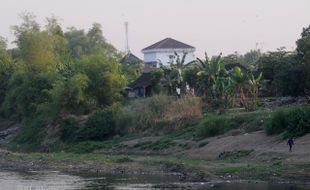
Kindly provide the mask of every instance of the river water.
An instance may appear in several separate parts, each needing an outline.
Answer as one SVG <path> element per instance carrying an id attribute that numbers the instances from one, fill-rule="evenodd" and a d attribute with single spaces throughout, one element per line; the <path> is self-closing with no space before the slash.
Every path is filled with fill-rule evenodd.
<path id="1" fill-rule="evenodd" d="M 200 183 L 179 183 L 176 177 L 148 175 L 114 175 L 78 174 L 65 174 L 58 172 L 34 172 L 16 172 L 0 171 L 0 190 L 102 190 L 108 189 L 115 190 L 139 190 L 154 189 L 158 190 L 169 189 L 169 190 L 176 189 L 190 189 L 201 190 L 205 189 L 210 190 L 310 190 L 310 185 L 282 184 L 276 184 L 261 182 L 234 182 Z"/>

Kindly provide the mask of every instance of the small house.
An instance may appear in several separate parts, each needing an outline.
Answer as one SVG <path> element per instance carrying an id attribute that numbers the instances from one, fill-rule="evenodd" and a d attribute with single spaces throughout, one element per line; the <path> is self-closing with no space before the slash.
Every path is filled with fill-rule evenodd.
<path id="1" fill-rule="evenodd" d="M 175 53 L 176 53 L 182 57 L 184 53 L 186 53 L 185 64 L 186 64 L 195 60 L 195 54 L 194 56 L 195 49 L 196 48 L 192 46 L 176 40 L 171 38 L 167 38 L 162 40 L 143 49 L 142 48 L 142 52 L 144 55 L 144 61 L 145 67 L 159 67 L 160 65 L 161 64 L 165 66 L 170 65 L 170 63 L 175 63 L 176 59 Z"/>

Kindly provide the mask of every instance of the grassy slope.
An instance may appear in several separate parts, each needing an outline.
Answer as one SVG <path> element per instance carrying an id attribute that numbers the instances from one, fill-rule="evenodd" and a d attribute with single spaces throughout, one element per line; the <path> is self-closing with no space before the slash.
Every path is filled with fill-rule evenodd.
<path id="1" fill-rule="evenodd" d="M 270 158 L 267 162 L 261 160 L 253 159 L 256 150 L 242 148 L 225 152 L 224 159 L 220 160 L 216 159 L 207 160 L 197 157 L 192 156 L 194 150 L 201 154 L 210 154 L 208 147 L 215 146 L 211 144 L 225 138 L 241 136 L 246 133 L 256 133 L 255 131 L 263 130 L 270 117 L 273 110 L 260 110 L 253 112 L 245 112 L 241 110 L 229 110 L 228 112 L 218 117 L 228 123 L 220 132 L 217 137 L 207 137 L 199 135 L 197 130 L 203 121 L 194 122 L 178 131 L 173 131 L 165 135 L 154 136 L 152 131 L 139 135 L 120 137 L 116 137 L 107 141 L 92 141 L 68 144 L 61 144 L 58 148 L 63 151 L 52 153 L 12 153 L 6 154 L 2 153 L 1 166 L 6 166 L 17 167 L 22 167 L 31 168 L 35 166 L 40 169 L 47 167 L 51 169 L 63 170 L 67 171 L 74 170 L 100 170 L 109 172 L 117 168 L 123 168 L 129 171 L 141 171 L 145 170 L 151 172 L 156 171 L 161 172 L 163 164 L 167 164 L 181 166 L 185 168 L 202 171 L 207 174 L 218 176 L 239 176 L 243 178 L 272 178 L 276 177 L 283 178 L 300 178 L 299 180 L 307 179 L 310 175 L 310 160 L 301 162 L 291 162 L 283 158 L 277 159 Z M 213 117 L 212 113 L 205 118 Z M 95 153 L 91 153 L 96 150 L 100 150 Z M 273 137 L 265 137 L 269 139 Z"/>

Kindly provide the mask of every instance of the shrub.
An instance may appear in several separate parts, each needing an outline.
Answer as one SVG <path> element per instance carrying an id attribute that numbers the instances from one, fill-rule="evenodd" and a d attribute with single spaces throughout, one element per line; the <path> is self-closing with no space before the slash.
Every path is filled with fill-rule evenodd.
<path id="1" fill-rule="evenodd" d="M 237 127 L 238 126 L 237 123 L 233 122 L 233 120 L 230 120 L 222 116 L 209 115 L 206 119 L 202 120 L 202 121 L 198 126 L 197 130 L 196 131 L 196 135 L 200 137 L 211 137 L 219 135 L 224 133 L 228 131 Z"/>
<path id="2" fill-rule="evenodd" d="M 69 115 L 65 117 L 61 123 L 60 127 L 60 131 L 61 137 L 60 135 L 61 140 L 66 141 L 72 140 L 72 139 L 77 131 L 79 126 L 77 121 L 77 117 L 73 115 Z"/>
<path id="3" fill-rule="evenodd" d="M 116 133 L 121 136 L 125 135 L 126 133 L 131 132 L 131 129 L 133 129 L 135 125 L 136 121 L 135 116 L 134 114 L 125 109 L 117 113 L 116 120 Z"/>
<path id="4" fill-rule="evenodd" d="M 277 111 L 272 114 L 270 122 L 267 126 L 266 129 L 267 134 L 271 135 L 283 133 L 283 137 L 285 138 L 292 137 L 298 137 L 310 132 L 310 108 L 308 107 L 304 107 L 300 108 L 289 108 L 291 109 Z"/>
<path id="5" fill-rule="evenodd" d="M 276 112 L 272 113 L 271 119 L 269 123 L 266 128 L 266 131 L 268 135 L 279 134 L 285 131 L 287 126 L 287 121 L 286 116 L 287 118 L 287 113 L 284 112 L 286 111 L 280 110 L 278 111 L 274 111 Z"/>
<path id="6" fill-rule="evenodd" d="M 112 136 L 116 135 L 116 122 L 115 111 L 110 107 L 97 111 L 92 114 L 84 125 L 77 133 L 77 139 L 80 140 L 105 140 Z"/>
<path id="7" fill-rule="evenodd" d="M 291 137 L 296 137 L 301 136 L 305 134 L 310 132 L 310 110 L 309 108 L 305 109 L 300 108 L 298 109 L 297 109 L 290 111 L 287 117 L 287 129 L 285 133 L 284 134 L 284 138 Z"/>
<path id="8" fill-rule="evenodd" d="M 15 147 L 10 147 L 14 150 L 23 151 L 32 151 L 40 149 L 45 136 L 46 136 L 46 132 L 43 128 L 47 125 L 46 118 L 42 117 L 38 117 L 30 121 L 26 120 L 25 123 L 25 127 L 23 127 L 23 131 L 16 136 L 12 143 Z"/>

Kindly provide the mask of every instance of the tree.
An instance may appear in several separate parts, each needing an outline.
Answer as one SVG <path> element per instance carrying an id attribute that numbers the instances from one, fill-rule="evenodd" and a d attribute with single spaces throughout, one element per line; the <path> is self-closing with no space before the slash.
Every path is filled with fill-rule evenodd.
<path id="1" fill-rule="evenodd" d="M 303 77 L 304 85 L 304 94 L 308 101 L 309 104 L 310 102 L 310 24 L 307 28 L 303 28 L 303 30 L 301 34 L 301 38 L 297 40 L 296 45 L 297 43 L 297 55 L 300 62 L 303 66 L 304 70 L 304 79 Z"/>
<path id="2" fill-rule="evenodd" d="M 52 85 L 56 79 L 56 75 L 46 73 L 42 73 L 34 74 L 22 68 L 18 68 L 11 77 L 9 81 L 9 89 L 6 95 L 5 100 L 3 104 L 5 114 L 11 117 L 15 117 L 19 119 L 29 118 L 33 117 L 37 110 L 38 105 L 50 101 L 50 97 L 48 91 L 53 87 Z"/>
<path id="3" fill-rule="evenodd" d="M 88 56 L 84 56 L 78 61 L 77 66 L 77 72 L 85 74 L 90 80 L 89 85 L 87 89 L 88 95 L 92 98 L 101 106 L 109 105 L 113 103 L 114 101 L 119 100 L 121 97 L 120 91 L 121 92 L 126 83 L 126 79 L 121 73 L 119 68 L 119 64 L 113 59 L 103 55 L 92 55 Z"/>
<path id="4" fill-rule="evenodd" d="M 120 56 L 115 47 L 114 48 L 111 44 L 107 43 L 102 33 L 102 26 L 98 23 L 93 23 L 92 28 L 88 31 L 87 36 L 89 39 L 89 43 L 88 54 L 98 54 L 103 53 L 107 56 L 113 58 L 117 58 Z"/>
<path id="5" fill-rule="evenodd" d="M 64 34 L 68 42 L 70 50 L 74 59 L 79 59 L 81 56 L 86 55 L 96 55 L 101 54 L 110 58 L 116 59 L 121 57 L 120 53 L 116 50 L 116 48 L 115 47 L 108 43 L 106 41 L 102 33 L 101 25 L 98 23 L 94 23 L 92 27 L 86 34 L 84 30 L 78 30 L 74 27 L 71 27 L 68 32 Z"/>
<path id="6" fill-rule="evenodd" d="M 0 37 L 0 64 L 3 64 L 1 65 L 9 63 L 12 61 L 12 57 L 11 56 L 6 49 L 7 47 L 7 40 L 1 36 Z"/>
<path id="7" fill-rule="evenodd" d="M 283 46 L 274 52 L 269 52 L 261 56 L 257 63 L 258 71 L 263 73 L 262 79 L 268 82 L 266 84 L 267 92 L 264 94 L 271 96 L 298 96 L 303 94 L 303 88 L 304 84 L 303 79 L 303 71 L 301 63 L 298 62 L 297 56 L 295 52 L 287 52 Z"/>
<path id="8" fill-rule="evenodd" d="M 221 60 L 224 65 L 229 64 L 235 64 L 237 63 L 242 64 L 244 63 L 244 59 L 242 55 L 240 55 L 237 51 L 233 54 L 230 54 L 221 58 Z"/>
<path id="9" fill-rule="evenodd" d="M 17 45 L 19 52 L 19 60 L 22 60 L 22 63 L 25 64 L 26 68 L 29 72 L 37 73 L 44 72 L 54 72 L 59 61 L 59 53 L 55 50 L 64 45 L 59 43 L 55 39 L 56 34 L 51 33 L 49 30 L 41 31 L 39 26 L 35 20 L 35 16 L 28 13 L 21 16 L 23 22 L 18 26 L 14 26 L 13 29 L 17 40 L 15 42 Z"/>
<path id="10" fill-rule="evenodd" d="M 7 52 L 6 47 L 7 47 L 6 42 L 6 40 L 2 37 L 0 35 L 0 85 L 0 106 L 1 106 L 4 100 L 9 87 L 9 81 L 15 69 L 15 66 L 12 59 L 11 55 Z"/>
<path id="11" fill-rule="evenodd" d="M 19 42 L 21 42 L 21 39 L 20 39 L 25 33 L 34 32 L 38 32 L 40 31 L 40 27 L 38 23 L 36 21 L 36 16 L 33 14 L 29 12 L 25 12 L 21 14 L 20 17 L 23 21 L 20 25 L 16 25 L 12 27 L 13 30 L 17 40 L 16 42 L 19 47 Z"/>
<path id="12" fill-rule="evenodd" d="M 51 18 L 46 18 L 46 21 L 47 23 L 45 27 L 46 31 L 48 35 L 49 40 L 53 47 L 53 51 L 55 56 L 58 60 L 63 61 L 62 59 L 68 55 L 69 50 L 68 46 L 68 42 L 64 35 L 64 33 L 58 20 L 56 17 L 49 17 Z"/>
<path id="13" fill-rule="evenodd" d="M 82 55 L 86 55 L 88 50 L 88 47 L 89 39 L 85 34 L 84 30 L 79 30 L 74 27 L 69 28 L 69 31 L 64 34 L 66 39 L 67 39 L 69 48 L 71 53 L 74 60 L 77 59 L 79 59 Z"/>
<path id="14" fill-rule="evenodd" d="M 259 50 L 250 50 L 249 52 L 245 53 L 244 58 L 244 63 L 247 64 L 255 64 L 259 59 L 262 55 L 261 51 Z"/>
<path id="15" fill-rule="evenodd" d="M 89 79 L 86 74 L 78 74 L 80 73 L 73 75 L 72 77 L 67 80 L 58 80 L 53 83 L 53 87 L 49 92 L 50 95 L 54 104 L 61 113 L 84 113 L 90 110 L 89 98 L 87 97 L 87 93 L 86 91 L 89 85 L 90 80 Z"/>

